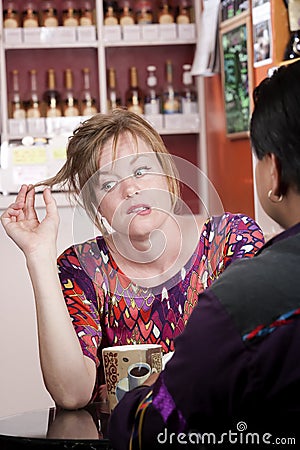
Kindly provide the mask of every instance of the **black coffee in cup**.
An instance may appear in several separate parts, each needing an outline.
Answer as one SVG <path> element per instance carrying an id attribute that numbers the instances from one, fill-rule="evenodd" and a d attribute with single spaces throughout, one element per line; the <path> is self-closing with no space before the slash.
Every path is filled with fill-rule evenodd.
<path id="1" fill-rule="evenodd" d="M 132 368 L 130 372 L 130 375 L 136 377 L 142 377 L 149 373 L 149 369 L 143 366 L 137 366 L 133 368 Z"/>

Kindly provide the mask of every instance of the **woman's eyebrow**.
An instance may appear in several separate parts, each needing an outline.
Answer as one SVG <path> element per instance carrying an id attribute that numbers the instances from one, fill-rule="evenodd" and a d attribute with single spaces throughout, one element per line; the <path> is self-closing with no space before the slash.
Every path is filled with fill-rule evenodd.
<path id="1" fill-rule="evenodd" d="M 130 165 L 133 165 L 137 160 L 142 159 L 151 160 L 150 156 L 150 152 L 148 153 L 140 153 L 140 154 L 138 153 L 132 157 L 130 161 Z M 152 153 L 151 154 L 152 156 Z"/>
<path id="2" fill-rule="evenodd" d="M 129 165 L 133 165 L 139 160 L 143 160 L 151 161 L 151 159 L 152 153 L 148 152 L 150 153 L 138 153 L 131 158 L 130 157 L 129 164 Z M 109 164 L 109 168 L 105 170 L 99 169 L 98 172 L 99 176 L 108 175 L 112 175 L 113 166 L 115 166 L 115 163 L 119 160 L 115 160 L 117 161 L 114 161 L 113 165 Z M 121 162 L 123 158 L 120 158 L 119 161 Z"/>

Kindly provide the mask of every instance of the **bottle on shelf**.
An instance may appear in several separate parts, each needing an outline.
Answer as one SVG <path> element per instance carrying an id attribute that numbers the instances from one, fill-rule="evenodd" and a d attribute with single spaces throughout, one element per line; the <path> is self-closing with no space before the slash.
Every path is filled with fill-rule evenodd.
<path id="1" fill-rule="evenodd" d="M 166 60 L 166 85 L 163 94 L 163 100 L 162 109 L 164 114 L 174 114 L 180 112 L 180 98 L 179 94 L 175 90 L 173 84 L 173 65 L 171 60 Z"/>
<path id="2" fill-rule="evenodd" d="M 26 117 L 29 118 L 40 118 L 42 114 L 41 113 L 41 107 L 38 94 L 37 87 L 37 79 L 36 77 L 37 73 L 35 69 L 31 69 L 30 71 L 29 69 L 29 80 L 30 82 L 29 87 L 30 85 L 29 97 L 28 101 L 26 103 Z"/>
<path id="3" fill-rule="evenodd" d="M 118 7 L 117 6 L 117 2 L 114 0 L 108 0 L 104 1 L 104 25 L 110 25 L 108 26 L 114 25 L 118 25 L 119 21 L 118 22 L 117 11 Z"/>
<path id="4" fill-rule="evenodd" d="M 24 106 L 23 101 L 21 101 L 19 86 L 19 72 L 16 68 L 12 72 L 12 91 L 11 98 L 9 104 L 9 117 L 13 119 L 24 119 L 26 118 L 26 114 Z"/>
<path id="5" fill-rule="evenodd" d="M 23 28 L 27 28 L 38 27 L 39 25 L 38 15 L 38 11 L 37 7 L 35 3 L 31 1 L 24 3 L 22 17 L 22 22 Z"/>
<path id="6" fill-rule="evenodd" d="M 156 66 L 150 64 L 147 68 L 148 75 L 147 78 L 147 84 L 148 90 L 145 96 L 144 111 L 145 115 L 155 115 L 161 113 L 161 103 L 160 98 L 157 91 L 157 83 L 156 70 Z"/>
<path id="7" fill-rule="evenodd" d="M 84 68 L 82 69 L 83 79 L 83 89 L 80 96 L 80 114 L 83 116 L 91 116 L 97 113 L 96 102 L 95 98 L 93 98 L 90 87 L 90 69 L 88 68 Z"/>
<path id="8" fill-rule="evenodd" d="M 177 8 L 176 21 L 177 24 L 186 24 L 191 23 L 191 4 L 189 0 L 180 0 Z"/>
<path id="9" fill-rule="evenodd" d="M 125 25 L 133 25 L 135 22 L 132 8 L 131 1 L 129 0 L 122 0 L 120 4 L 120 17 L 119 21 L 120 25 L 124 26 Z"/>
<path id="10" fill-rule="evenodd" d="M 56 27 L 59 25 L 58 21 L 57 10 L 53 1 L 46 0 L 42 2 L 41 7 L 41 18 L 40 20 L 41 26 L 46 27 Z"/>
<path id="11" fill-rule="evenodd" d="M 3 27 L 6 28 L 16 28 L 20 26 L 20 16 L 18 8 L 16 3 L 13 1 L 7 0 L 9 1 L 4 2 L 3 9 Z"/>
<path id="12" fill-rule="evenodd" d="M 153 12 L 151 0 L 136 0 L 135 5 L 135 10 L 136 20 L 138 24 L 149 24 L 153 23 Z"/>
<path id="13" fill-rule="evenodd" d="M 62 9 L 62 25 L 65 26 L 71 26 L 75 27 L 79 25 L 79 12 L 77 8 L 76 10 L 76 2 L 71 0 L 66 0 L 63 2 Z"/>
<path id="14" fill-rule="evenodd" d="M 56 89 L 56 82 L 55 73 L 54 69 L 48 69 L 47 74 L 47 90 L 44 92 L 43 99 L 45 107 L 44 116 L 47 117 L 59 117 L 62 115 L 61 106 L 61 97 L 59 93 Z"/>
<path id="15" fill-rule="evenodd" d="M 243 10 L 242 7 L 242 0 L 235 0 L 234 7 L 234 14 L 237 15 L 241 14 L 242 10 Z"/>
<path id="16" fill-rule="evenodd" d="M 75 98 L 73 87 L 73 74 L 71 69 L 67 68 L 64 73 L 64 78 L 65 88 L 62 99 L 62 105 L 63 115 L 67 117 L 71 117 L 80 115 L 79 114 L 79 109 L 78 102 L 77 98 Z"/>
<path id="17" fill-rule="evenodd" d="M 172 8 L 170 4 L 169 0 L 161 0 L 160 5 L 160 10 L 158 16 L 158 22 L 161 24 L 167 24 L 174 23 L 174 15 L 172 11 Z"/>
<path id="18" fill-rule="evenodd" d="M 138 79 L 137 68 L 133 66 L 133 67 L 130 68 L 130 86 L 126 93 L 126 105 L 128 110 L 136 113 L 137 114 L 143 114 L 144 110 L 144 95 L 138 84 Z"/>
<path id="19" fill-rule="evenodd" d="M 79 25 L 82 26 L 90 26 L 94 24 L 94 13 L 92 5 L 92 1 L 85 0 L 81 2 L 80 7 L 80 14 Z"/>
<path id="20" fill-rule="evenodd" d="M 191 64 L 183 64 L 183 77 L 182 81 L 183 85 L 183 91 L 181 97 L 181 112 L 184 114 L 197 113 L 198 109 L 197 94 L 193 84 L 193 78 L 191 72 Z"/>
<path id="21" fill-rule="evenodd" d="M 117 89 L 116 76 L 115 69 L 111 67 L 110 67 L 108 71 L 108 81 L 107 102 L 107 107 L 108 111 L 112 111 L 115 108 L 121 106 L 121 101 L 119 93 Z"/>
<path id="22" fill-rule="evenodd" d="M 230 19 L 234 17 L 234 0 L 228 0 L 227 3 L 227 19 Z"/>
<path id="23" fill-rule="evenodd" d="M 290 27 L 290 38 L 285 50 L 284 55 L 284 60 L 294 59 L 300 57 L 300 0 L 289 0 L 288 5 L 289 29 Z"/>

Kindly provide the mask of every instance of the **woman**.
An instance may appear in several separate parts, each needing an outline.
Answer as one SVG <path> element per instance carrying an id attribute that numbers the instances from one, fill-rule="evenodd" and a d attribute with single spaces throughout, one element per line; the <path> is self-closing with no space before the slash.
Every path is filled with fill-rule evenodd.
<path id="1" fill-rule="evenodd" d="M 262 246 L 263 236 L 257 224 L 247 216 L 227 214 L 209 219 L 175 212 L 180 202 L 176 168 L 160 137 L 147 122 L 138 116 L 120 108 L 107 115 L 99 114 L 83 123 L 69 140 L 66 163 L 57 175 L 44 183 L 49 186 L 64 185 L 78 198 L 102 235 L 87 242 L 71 246 L 58 259 L 59 277 L 56 264 L 56 240 L 59 220 L 55 202 L 48 187 L 43 192 L 47 216 L 39 223 L 34 206 L 34 189 L 23 185 L 15 202 L 3 213 L 2 222 L 7 233 L 24 252 L 34 291 L 36 303 L 41 365 L 46 386 L 56 403 L 66 408 L 76 408 L 101 398 L 101 386 L 104 382 L 101 361 L 101 348 L 111 345 L 137 343 L 161 343 L 165 352 L 172 351 L 174 338 L 181 333 L 201 291 L 210 284 L 235 258 L 250 257 Z"/>
<path id="2" fill-rule="evenodd" d="M 299 353 L 300 331 L 300 99 L 300 60 L 276 71 L 270 79 L 266 79 L 254 92 L 255 105 L 251 121 L 250 133 L 253 150 L 257 158 L 256 175 L 257 188 L 260 201 L 266 213 L 286 230 L 271 240 L 250 260 L 242 260 L 231 265 L 209 289 L 202 293 L 184 331 L 176 340 L 174 356 L 160 375 L 148 380 L 143 387 L 126 394 L 113 412 L 110 425 L 110 435 L 114 449 L 134 448 L 161 448 L 163 444 L 170 448 L 202 448 L 200 444 L 216 443 L 227 449 L 237 442 L 238 448 L 248 448 L 250 442 L 260 449 L 271 444 L 295 443 L 295 433 L 299 430 L 300 404 L 300 374 Z"/>

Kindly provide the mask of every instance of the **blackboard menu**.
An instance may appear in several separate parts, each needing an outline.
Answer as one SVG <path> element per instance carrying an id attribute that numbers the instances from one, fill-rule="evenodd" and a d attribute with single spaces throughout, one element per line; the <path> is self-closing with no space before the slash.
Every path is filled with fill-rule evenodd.
<path id="1" fill-rule="evenodd" d="M 237 133 L 247 134 L 249 127 L 250 104 L 249 87 L 249 68 L 247 39 L 249 39 L 248 35 L 247 24 L 243 23 L 227 31 L 225 29 L 221 35 L 223 67 L 223 82 L 225 106 L 227 135 L 231 135 Z"/>

